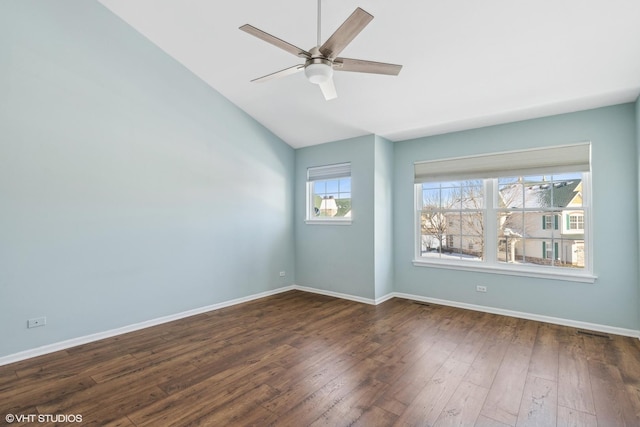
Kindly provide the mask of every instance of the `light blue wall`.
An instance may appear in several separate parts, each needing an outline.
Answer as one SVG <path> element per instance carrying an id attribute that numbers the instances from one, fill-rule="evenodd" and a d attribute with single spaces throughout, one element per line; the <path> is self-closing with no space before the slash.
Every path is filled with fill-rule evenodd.
<path id="1" fill-rule="evenodd" d="M 374 243 L 374 175 L 375 137 L 371 135 L 308 147 L 296 150 L 296 204 L 295 213 L 296 247 L 296 284 L 326 291 L 336 292 L 369 299 L 373 299 L 375 294 Z M 352 176 L 352 225 L 332 225 L 306 224 L 306 176 L 308 167 L 340 163 L 351 162 Z"/>
<path id="2" fill-rule="evenodd" d="M 375 136 L 374 165 L 374 253 L 375 283 L 375 299 L 381 298 L 393 292 L 394 288 L 393 243 L 393 201 L 394 147 L 393 143 L 381 137 Z"/>
<path id="3" fill-rule="evenodd" d="M 396 143 L 395 148 L 395 291 L 416 295 L 625 328 L 638 329 L 638 192 L 631 183 L 638 183 L 638 160 L 636 135 L 636 114 L 634 103 L 496 126 Z M 417 161 L 571 143 L 592 140 L 594 248 L 594 270 L 599 278 L 592 284 L 457 271 L 413 266 L 411 262 L 414 255 L 414 206 L 413 163 Z M 485 295 L 475 292 L 475 285 L 486 285 L 489 289 Z"/>
<path id="4" fill-rule="evenodd" d="M 0 356 L 273 289 L 295 282 L 293 200 L 294 150 L 264 128 L 95 1 L 52 1 L 0 1 Z M 47 316 L 47 327 L 26 329 L 27 318 Z M 283 280 L 277 273 L 283 269 L 288 274 Z M 368 193 L 360 203 L 367 205 Z"/>

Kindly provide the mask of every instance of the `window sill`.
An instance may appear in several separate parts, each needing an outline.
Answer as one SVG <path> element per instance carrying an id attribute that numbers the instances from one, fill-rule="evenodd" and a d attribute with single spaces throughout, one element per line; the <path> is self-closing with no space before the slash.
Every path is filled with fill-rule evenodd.
<path id="1" fill-rule="evenodd" d="M 309 225 L 351 225 L 352 221 L 351 219 L 323 219 L 325 220 L 316 219 L 310 220 L 308 219 L 304 222 Z"/>
<path id="2" fill-rule="evenodd" d="M 598 276 L 588 273 L 571 274 L 563 271 L 550 271 L 543 268 L 530 268 L 522 267 L 518 268 L 486 265 L 480 262 L 475 263 L 451 262 L 430 260 L 414 259 L 413 266 L 438 268 L 464 271 L 468 271 L 497 274 L 556 280 L 587 283 L 594 283 Z"/>

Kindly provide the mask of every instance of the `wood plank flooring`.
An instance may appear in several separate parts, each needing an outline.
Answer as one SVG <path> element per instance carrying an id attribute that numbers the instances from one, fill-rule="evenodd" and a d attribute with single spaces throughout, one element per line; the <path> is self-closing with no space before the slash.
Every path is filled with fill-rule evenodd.
<path id="1" fill-rule="evenodd" d="M 373 306 L 297 291 L 289 292 L 0 367 L 0 424 L 5 423 L 5 415 L 80 414 L 84 425 L 115 426 L 272 426 L 607 426 L 640 426 L 640 340 L 621 336 L 602 337 L 585 335 L 572 328 L 399 299 Z M 15 422 L 11 425 L 35 425 Z"/>

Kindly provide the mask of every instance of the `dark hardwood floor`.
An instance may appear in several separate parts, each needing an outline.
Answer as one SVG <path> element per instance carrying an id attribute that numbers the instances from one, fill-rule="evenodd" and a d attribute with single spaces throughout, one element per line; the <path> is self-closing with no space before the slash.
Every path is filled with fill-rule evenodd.
<path id="1" fill-rule="evenodd" d="M 214 426 L 301 426 L 314 425 L 347 426 L 636 426 L 640 425 L 640 340 L 621 336 L 602 337 L 583 334 L 571 328 L 465 310 L 396 299 L 374 306 L 297 291 L 293 291 L 0 367 L 0 423 L 5 423 L 5 414 L 43 414 L 82 415 L 82 425 L 141 426 L 197 425 Z"/>

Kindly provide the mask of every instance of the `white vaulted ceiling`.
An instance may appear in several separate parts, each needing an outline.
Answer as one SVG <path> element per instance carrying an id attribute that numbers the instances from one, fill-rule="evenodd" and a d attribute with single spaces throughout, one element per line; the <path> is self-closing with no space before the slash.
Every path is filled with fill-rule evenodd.
<path id="1" fill-rule="evenodd" d="M 102 4 L 294 148 L 368 134 L 377 134 L 393 141 L 633 101 L 640 95 L 640 0 L 447 0 L 412 0 L 400 1 L 366 0 L 322 0 L 322 34 L 323 42 L 359 6 L 376 17 L 340 55 L 349 57 L 404 65 L 398 77 L 342 72 L 336 72 L 334 78 L 339 98 L 326 102 L 318 87 L 307 82 L 303 73 L 262 83 L 250 83 L 251 79 L 303 62 L 298 58 L 237 29 L 246 22 L 306 50 L 316 45 L 317 0 L 241 0 L 230 2 L 202 0 L 101 0 Z"/>

